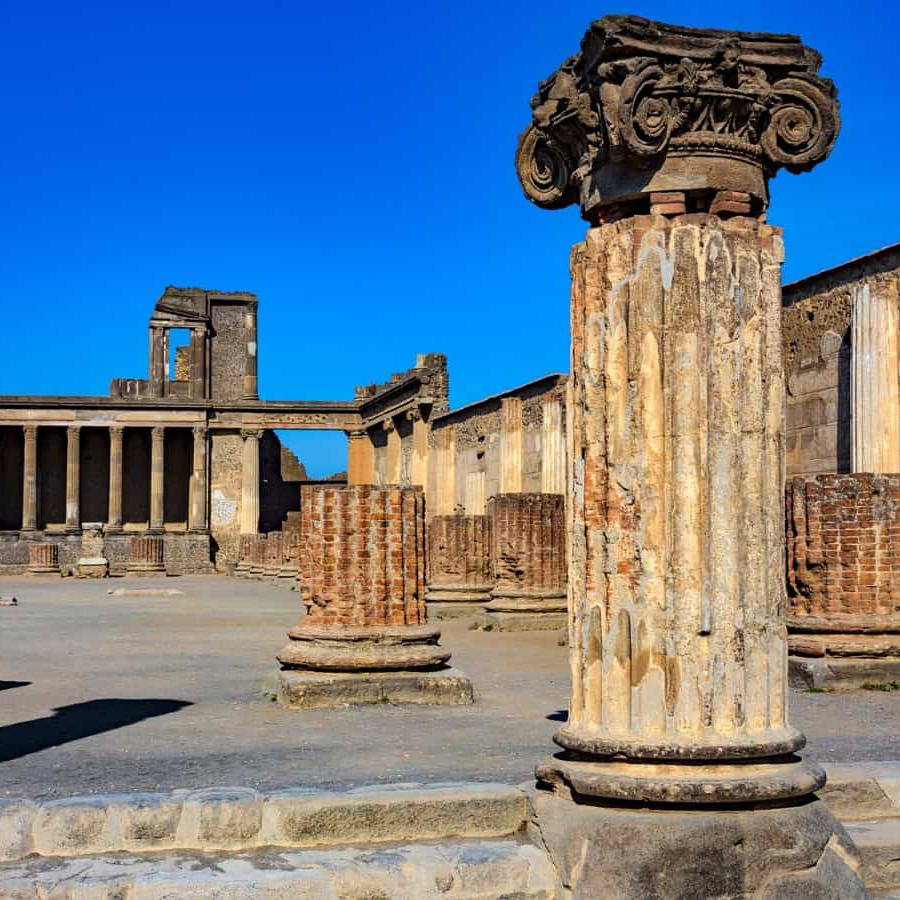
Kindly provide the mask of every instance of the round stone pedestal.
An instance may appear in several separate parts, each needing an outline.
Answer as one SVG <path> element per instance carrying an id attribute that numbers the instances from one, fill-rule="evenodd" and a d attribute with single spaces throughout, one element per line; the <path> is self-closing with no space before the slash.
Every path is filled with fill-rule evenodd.
<path id="1" fill-rule="evenodd" d="M 567 621 L 567 595 L 565 590 L 549 590 L 541 588 L 522 588 L 517 590 L 508 588 L 495 588 L 491 593 L 489 602 L 485 605 L 483 611 L 475 620 L 483 626 L 488 624 L 499 631 L 557 630 L 565 628 Z"/>
<path id="2" fill-rule="evenodd" d="M 132 575 L 165 575 L 164 554 L 164 537 L 145 536 L 132 538 L 129 561 L 127 567 L 127 574 Z"/>
<path id="3" fill-rule="evenodd" d="M 429 583 L 425 597 L 428 620 L 457 618 L 472 616 L 481 612 L 490 599 L 491 584 L 447 583 Z"/>

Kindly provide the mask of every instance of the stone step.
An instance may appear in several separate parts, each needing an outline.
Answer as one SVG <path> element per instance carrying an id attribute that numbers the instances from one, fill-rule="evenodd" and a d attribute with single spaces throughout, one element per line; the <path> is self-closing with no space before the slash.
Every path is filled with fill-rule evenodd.
<path id="1" fill-rule="evenodd" d="M 504 897 L 526 900 L 554 900 L 555 872 L 547 857 L 535 847 L 512 839 L 364 849 L 288 851 L 258 851 L 224 854 L 173 854 L 142 856 L 123 854 L 72 859 L 34 858 L 0 866 L 0 900 L 36 900 L 50 897 L 71 900 L 111 900 L 128 896 L 129 900 L 199 900 L 204 897 L 225 900 L 333 900 L 340 898 L 383 898 L 389 900 L 487 900 Z"/>
<path id="2" fill-rule="evenodd" d="M 136 853 L 182 851 L 244 851 L 270 847 L 313 847 L 503 837 L 523 830 L 527 814 L 526 794 L 518 788 L 499 784 L 456 783 L 440 785 L 385 785 L 338 792 L 292 789 L 266 794 L 244 787 L 162 793 L 95 795 L 40 803 L 0 799 L 0 861 L 17 861 L 33 853 L 45 857 L 80 857 L 119 852 Z"/>
<path id="3" fill-rule="evenodd" d="M 895 896 L 900 897 L 900 816 L 862 821 L 844 821 L 843 824 L 858 850 L 860 861 L 860 876 L 871 891 L 894 892 Z M 892 896 L 888 893 L 881 896 Z"/>

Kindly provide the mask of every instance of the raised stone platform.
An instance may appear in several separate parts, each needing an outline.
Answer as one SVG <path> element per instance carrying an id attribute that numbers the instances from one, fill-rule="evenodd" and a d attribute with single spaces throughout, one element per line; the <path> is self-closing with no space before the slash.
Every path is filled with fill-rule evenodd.
<path id="1" fill-rule="evenodd" d="M 789 663 L 789 683 L 792 688 L 799 690 L 851 691 L 860 689 L 864 684 L 888 684 L 893 682 L 900 683 L 900 658 L 882 657 L 860 657 L 846 658 L 824 657 L 816 658 L 791 655 L 788 659 Z"/>
<path id="2" fill-rule="evenodd" d="M 436 705 L 458 705 L 474 703 L 474 694 L 471 680 L 457 669 L 448 667 L 433 670 L 346 673 L 285 670 L 273 673 L 265 687 L 284 706 L 297 709 L 319 709 L 378 703 Z"/>

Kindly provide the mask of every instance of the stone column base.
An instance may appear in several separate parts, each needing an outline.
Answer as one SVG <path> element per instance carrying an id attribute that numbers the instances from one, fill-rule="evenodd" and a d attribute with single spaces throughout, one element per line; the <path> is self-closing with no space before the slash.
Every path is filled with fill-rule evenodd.
<path id="1" fill-rule="evenodd" d="M 425 596 L 427 617 L 431 620 L 451 619 L 472 616 L 480 612 L 490 600 L 492 586 L 488 584 L 449 584 L 433 583 L 428 586 Z"/>
<path id="2" fill-rule="evenodd" d="M 317 709 L 376 703 L 437 705 L 461 705 L 474 703 L 473 688 L 470 679 L 457 669 L 448 667 L 437 670 L 345 673 L 284 670 L 273 674 L 267 682 L 267 692 L 275 695 L 283 706 L 296 709 Z"/>
<path id="3" fill-rule="evenodd" d="M 557 630 L 566 628 L 568 619 L 567 610 L 567 595 L 565 591 L 543 591 L 539 589 L 524 589 L 520 590 L 493 588 L 490 601 L 485 605 L 483 612 L 476 617 L 476 623 L 484 627 L 489 625 L 493 629 L 500 631 Z"/>
<path id="4" fill-rule="evenodd" d="M 880 657 L 827 657 L 815 658 L 790 655 L 788 673 L 790 687 L 799 690 L 850 691 L 859 689 L 864 685 L 889 687 L 900 683 L 900 658 Z"/>
<path id="5" fill-rule="evenodd" d="M 537 789 L 531 796 L 532 814 L 528 829 L 532 840 L 547 851 L 571 900 L 609 897 L 618 900 L 647 900 L 651 898 L 753 898 L 757 900 L 779 900 L 787 897 L 812 900 L 863 900 L 869 896 L 858 874 L 858 862 L 853 844 L 821 800 L 814 798 L 784 807 L 702 808 L 646 808 L 596 804 L 562 789 Z"/>

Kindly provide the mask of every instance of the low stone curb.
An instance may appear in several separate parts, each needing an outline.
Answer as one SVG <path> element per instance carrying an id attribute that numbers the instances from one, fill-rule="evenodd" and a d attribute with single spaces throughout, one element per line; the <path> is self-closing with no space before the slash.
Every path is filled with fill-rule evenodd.
<path id="1" fill-rule="evenodd" d="M 827 784 L 818 794 L 838 819 L 866 820 L 900 816 L 900 762 L 867 762 L 863 763 L 829 764 L 823 766 L 827 775 Z"/>
<path id="2" fill-rule="evenodd" d="M 499 784 L 449 784 L 428 786 L 410 785 L 366 787 L 342 793 L 291 789 L 265 795 L 244 787 L 158 793 L 100 795 L 37 803 L 26 800 L 0 800 L 0 861 L 16 861 L 30 855 L 68 857 L 122 851 L 139 852 L 181 850 L 247 850 L 265 847 L 298 847 L 510 836 L 524 827 L 527 815 L 526 795 L 521 789 Z"/>

